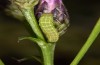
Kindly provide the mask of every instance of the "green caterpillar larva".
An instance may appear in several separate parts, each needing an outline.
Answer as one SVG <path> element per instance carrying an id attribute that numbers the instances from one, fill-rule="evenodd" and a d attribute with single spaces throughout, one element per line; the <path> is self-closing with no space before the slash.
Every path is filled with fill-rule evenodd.
<path id="1" fill-rule="evenodd" d="M 46 37 L 49 43 L 50 42 L 57 42 L 59 38 L 59 34 L 57 30 L 54 25 L 53 20 L 53 16 L 54 15 L 50 14 L 46 13 L 48 14 L 42 14 L 39 20 L 39 25 Z"/>

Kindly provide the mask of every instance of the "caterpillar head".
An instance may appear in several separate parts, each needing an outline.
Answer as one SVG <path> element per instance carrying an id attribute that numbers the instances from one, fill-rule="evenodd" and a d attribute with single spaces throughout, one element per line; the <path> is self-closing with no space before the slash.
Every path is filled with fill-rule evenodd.
<path id="1" fill-rule="evenodd" d="M 53 20 L 55 21 L 53 21 L 55 25 L 56 28 L 60 34 L 61 36 L 64 32 L 65 33 L 66 30 L 69 25 L 69 16 L 67 10 L 62 2 L 62 0 L 40 0 L 40 1 L 37 7 L 36 11 L 36 15 L 38 19 L 40 18 L 42 14 L 47 13 L 52 13 L 53 15 Z"/>

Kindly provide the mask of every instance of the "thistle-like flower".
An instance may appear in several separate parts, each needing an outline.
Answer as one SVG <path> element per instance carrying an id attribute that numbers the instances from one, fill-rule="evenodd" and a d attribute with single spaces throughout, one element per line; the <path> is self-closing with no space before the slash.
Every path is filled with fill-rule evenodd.
<path id="1" fill-rule="evenodd" d="M 7 14 L 12 16 L 16 18 L 17 19 L 21 20 L 21 21 L 25 20 L 25 18 L 21 10 L 23 8 L 25 8 L 30 7 L 28 8 L 33 7 L 33 9 L 35 5 L 37 5 L 39 0 L 9 0 L 9 4 L 10 3 L 7 8 L 6 10 L 5 8 L 5 12 L 7 12 Z"/>
<path id="2" fill-rule="evenodd" d="M 6 10 L 5 8 L 5 13 L 6 11 L 7 15 L 12 16 L 17 19 L 21 21 L 23 21 L 25 19 L 23 14 L 22 13 L 19 9 L 18 6 L 13 2 L 16 0 L 9 0 L 10 4 L 8 6 Z"/>
<path id="3" fill-rule="evenodd" d="M 45 13 L 52 13 L 53 14 L 54 24 L 56 28 L 60 34 L 61 35 L 64 33 L 69 25 L 69 16 L 67 10 L 64 5 L 62 1 L 63 0 L 40 0 L 40 1 L 36 9 L 36 15 L 38 19 L 39 19 L 42 14 Z"/>

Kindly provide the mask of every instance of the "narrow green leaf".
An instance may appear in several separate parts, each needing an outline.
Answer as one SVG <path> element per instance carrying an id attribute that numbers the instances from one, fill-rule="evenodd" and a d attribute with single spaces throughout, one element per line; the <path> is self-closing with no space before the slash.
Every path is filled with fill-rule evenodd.
<path id="1" fill-rule="evenodd" d="M 0 58 L 0 65 L 4 65 L 4 64 Z"/>

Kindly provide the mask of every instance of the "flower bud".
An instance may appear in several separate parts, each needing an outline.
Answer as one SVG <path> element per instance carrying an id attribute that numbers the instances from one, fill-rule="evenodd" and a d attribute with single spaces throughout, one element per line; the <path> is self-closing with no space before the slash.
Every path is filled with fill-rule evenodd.
<path id="1" fill-rule="evenodd" d="M 38 19 L 39 19 L 42 14 L 45 13 L 52 13 L 53 15 L 54 23 L 56 28 L 60 34 L 61 35 L 64 33 L 69 25 L 69 16 L 67 10 L 64 5 L 62 1 L 63 0 L 40 0 L 40 1 L 37 7 L 36 11 L 36 15 Z"/>
<path id="2" fill-rule="evenodd" d="M 17 19 L 21 21 L 23 21 L 25 19 L 23 14 L 22 13 L 19 9 L 18 6 L 13 2 L 16 0 L 9 0 L 10 4 L 8 6 L 6 10 L 5 8 L 5 13 L 6 11 L 7 15 L 12 16 Z"/>
<path id="3" fill-rule="evenodd" d="M 8 6 L 6 10 L 5 8 L 5 12 L 7 12 L 7 14 L 12 16 L 15 17 L 15 18 L 20 20 L 23 21 L 25 20 L 25 17 L 22 12 L 21 9 L 26 8 L 34 8 L 35 6 L 36 5 L 37 5 L 39 0 L 9 0 L 10 4 Z"/>

